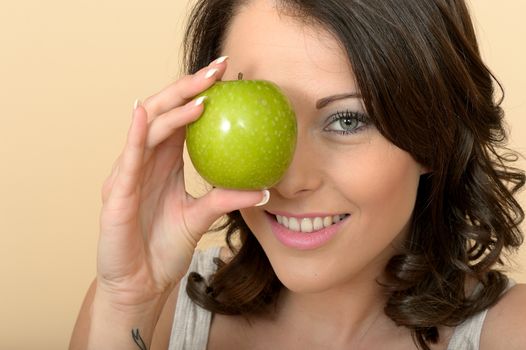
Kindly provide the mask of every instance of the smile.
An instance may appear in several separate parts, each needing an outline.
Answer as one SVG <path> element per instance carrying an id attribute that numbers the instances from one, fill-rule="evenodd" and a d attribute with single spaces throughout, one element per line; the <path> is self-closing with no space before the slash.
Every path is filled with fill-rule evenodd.
<path id="1" fill-rule="evenodd" d="M 295 216 L 281 215 L 286 213 L 275 214 L 265 211 L 272 232 L 277 240 L 287 247 L 300 250 L 309 250 L 318 248 L 326 244 L 341 231 L 342 226 L 350 220 L 351 214 L 337 214 L 333 215 L 321 214 L 307 214 Z"/>
<path id="2" fill-rule="evenodd" d="M 309 233 L 314 232 L 333 225 L 345 219 L 345 218 L 351 214 L 342 214 L 338 215 L 328 216 L 309 218 L 304 218 L 290 217 L 279 215 L 275 215 L 276 219 L 279 224 L 292 231 L 298 232 Z"/>

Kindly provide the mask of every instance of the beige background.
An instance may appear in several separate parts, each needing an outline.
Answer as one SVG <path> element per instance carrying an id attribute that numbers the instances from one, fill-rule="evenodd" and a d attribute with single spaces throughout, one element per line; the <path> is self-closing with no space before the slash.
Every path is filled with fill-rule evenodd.
<path id="1" fill-rule="evenodd" d="M 2 233 L 0 248 L 1 287 L 0 310 L 0 349 L 65 349 L 83 294 L 94 275 L 101 184 L 122 147 L 129 123 L 134 99 L 147 97 L 174 80 L 179 74 L 179 47 L 182 22 L 186 14 L 187 2 L 181 0 L 142 2 L 93 0 L 89 1 L 54 0 L 41 1 L 4 2 L 0 16 L 0 155 L 2 171 L 0 186 L 0 221 Z M 497 7 L 494 1 L 471 0 L 484 56 L 507 90 L 505 107 L 512 130 L 512 145 L 522 151 L 526 150 L 526 105 L 523 90 L 526 85 L 526 49 L 523 44 L 526 36 L 523 14 L 526 10 L 526 2 L 518 0 L 501 1 Z M 526 283 L 526 273 L 523 268 L 511 274 L 517 279 Z M 194 179 L 192 192 L 203 188 Z M 522 261 L 526 263 L 526 249 L 522 249 Z M 524 194 L 519 199 L 525 203 Z"/>

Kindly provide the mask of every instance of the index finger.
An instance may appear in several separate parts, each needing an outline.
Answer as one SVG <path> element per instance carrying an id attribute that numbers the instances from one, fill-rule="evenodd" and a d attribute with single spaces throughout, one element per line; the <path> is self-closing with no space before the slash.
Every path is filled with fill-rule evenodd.
<path id="1" fill-rule="evenodd" d="M 216 80 L 221 78 L 225 71 L 226 67 L 226 62 L 227 56 L 223 56 L 214 61 L 194 74 L 185 76 L 166 87 L 158 93 L 147 98 L 143 103 L 143 107 L 147 110 L 150 121 L 156 117 L 184 104 L 188 103 L 194 97 L 214 84 Z"/>

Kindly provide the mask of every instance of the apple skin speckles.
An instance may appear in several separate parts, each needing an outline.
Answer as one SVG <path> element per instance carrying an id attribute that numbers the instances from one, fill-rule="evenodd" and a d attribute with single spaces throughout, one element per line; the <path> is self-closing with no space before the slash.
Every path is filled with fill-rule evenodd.
<path id="1" fill-rule="evenodd" d="M 234 80 L 232 81 L 219 81 L 197 96 L 207 96 L 203 113 L 198 120 L 188 125 L 186 129 L 186 142 L 191 161 L 199 174 L 211 184 L 217 187 L 248 190 L 258 190 L 272 187 L 281 179 L 292 160 L 296 145 L 297 135 L 297 124 L 295 114 L 289 101 L 276 84 L 263 80 Z"/>

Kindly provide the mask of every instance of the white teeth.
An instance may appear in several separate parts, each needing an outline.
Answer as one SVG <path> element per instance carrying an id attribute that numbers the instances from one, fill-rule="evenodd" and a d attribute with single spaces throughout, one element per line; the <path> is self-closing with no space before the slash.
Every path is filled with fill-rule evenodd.
<path id="1" fill-rule="evenodd" d="M 324 227 L 322 219 L 320 217 L 316 217 L 313 222 L 313 230 L 316 231 L 317 231 Z"/>
<path id="2" fill-rule="evenodd" d="M 278 223 L 293 231 L 300 232 L 311 233 L 309 232 L 317 231 L 325 227 L 331 226 L 331 225 L 341 221 L 348 215 L 344 214 L 342 215 L 338 215 L 322 217 L 310 218 L 302 218 L 300 219 L 292 217 L 291 218 L 283 216 L 277 215 L 276 216 Z"/>
<path id="3" fill-rule="evenodd" d="M 311 219 L 305 218 L 301 220 L 301 230 L 302 232 L 306 232 L 308 233 L 313 231 L 313 223 Z"/>
<path id="4" fill-rule="evenodd" d="M 289 229 L 293 231 L 300 231 L 300 226 L 297 219 L 295 218 L 289 218 Z"/>

